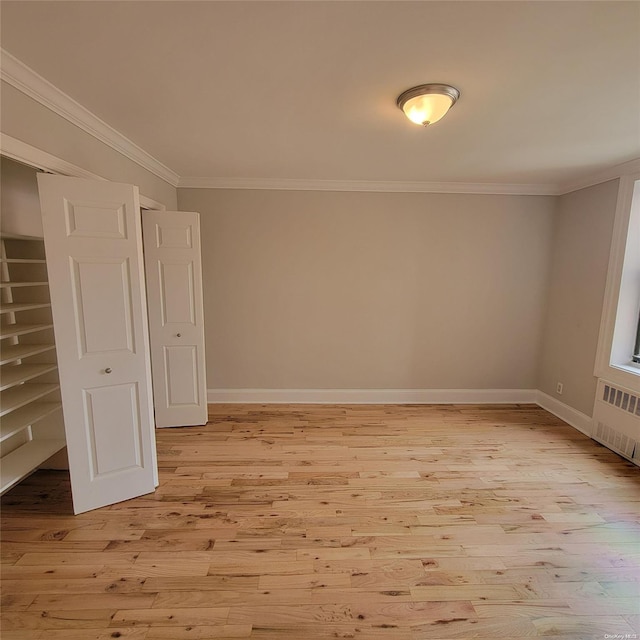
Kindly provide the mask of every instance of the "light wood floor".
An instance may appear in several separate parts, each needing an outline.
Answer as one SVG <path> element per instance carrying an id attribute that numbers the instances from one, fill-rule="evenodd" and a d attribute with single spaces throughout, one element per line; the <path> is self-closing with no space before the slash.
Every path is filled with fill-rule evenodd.
<path id="1" fill-rule="evenodd" d="M 78 516 L 72 516 L 68 478 L 64 472 L 37 472 L 2 499 L 3 640 L 94 640 L 98 639 L 163 640 L 241 638 L 256 640 L 488 638 L 630 639 L 639 637 L 640 470 L 540 409 L 530 406 L 291 406 L 215 405 L 207 427 L 160 430 L 157 435 L 162 482 L 155 494 Z"/>

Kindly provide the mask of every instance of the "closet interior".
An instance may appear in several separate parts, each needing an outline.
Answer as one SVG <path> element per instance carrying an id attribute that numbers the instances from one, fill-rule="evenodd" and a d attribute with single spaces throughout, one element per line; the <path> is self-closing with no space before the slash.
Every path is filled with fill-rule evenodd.
<path id="1" fill-rule="evenodd" d="M 42 239 L 2 235 L 1 239 L 0 326 L 0 443 L 1 493 L 5 492 L 65 447 L 65 440 L 55 344 L 45 257 Z"/>

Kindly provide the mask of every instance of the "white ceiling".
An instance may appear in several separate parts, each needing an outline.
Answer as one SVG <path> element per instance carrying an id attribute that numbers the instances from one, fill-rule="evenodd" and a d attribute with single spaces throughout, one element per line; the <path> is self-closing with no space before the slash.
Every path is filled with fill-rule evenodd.
<path id="1" fill-rule="evenodd" d="M 553 184 L 571 181 L 640 156 L 640 2 L 558 2 L 250 1 L 17 2 L 2 0 L 2 47 L 182 177 L 370 181 Z M 395 104 L 396 96 L 408 87 L 429 82 L 451 83 L 461 91 L 461 99 L 442 121 L 425 130 L 408 122 Z"/>

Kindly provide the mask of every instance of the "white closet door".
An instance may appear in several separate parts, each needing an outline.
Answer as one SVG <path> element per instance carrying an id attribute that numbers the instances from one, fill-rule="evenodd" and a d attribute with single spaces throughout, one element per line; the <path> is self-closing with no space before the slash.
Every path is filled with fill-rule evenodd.
<path id="1" fill-rule="evenodd" d="M 157 484 L 157 465 L 153 424 L 152 395 L 139 199 L 137 186 L 40 174 L 38 178 L 58 359 L 74 508 L 79 513 L 151 492 Z"/>
<path id="2" fill-rule="evenodd" d="M 202 425 L 207 422 L 207 410 L 201 256 L 200 245 L 199 213 L 189 212 L 144 211 L 143 216 L 143 231 L 149 314 L 149 320 L 156 427 Z"/>

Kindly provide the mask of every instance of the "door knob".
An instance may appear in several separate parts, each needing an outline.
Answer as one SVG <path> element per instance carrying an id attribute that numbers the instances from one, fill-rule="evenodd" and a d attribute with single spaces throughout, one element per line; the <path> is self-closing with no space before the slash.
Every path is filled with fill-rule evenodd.
<path id="1" fill-rule="evenodd" d="M 112 368 L 108 367 L 106 368 L 105 369 L 105 373 L 108 374 L 112 373 Z"/>

